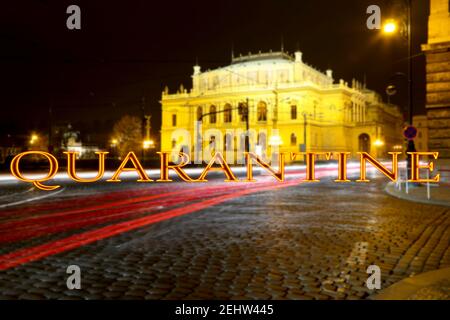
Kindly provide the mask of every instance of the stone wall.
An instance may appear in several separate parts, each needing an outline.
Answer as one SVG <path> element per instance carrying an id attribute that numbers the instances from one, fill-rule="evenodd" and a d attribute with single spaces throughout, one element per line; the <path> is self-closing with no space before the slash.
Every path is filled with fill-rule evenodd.
<path id="1" fill-rule="evenodd" d="M 426 51 L 427 61 L 426 71 L 427 73 L 427 112 L 429 131 L 429 150 L 440 152 L 440 158 L 450 158 L 450 58 L 449 43 L 429 45 Z"/>

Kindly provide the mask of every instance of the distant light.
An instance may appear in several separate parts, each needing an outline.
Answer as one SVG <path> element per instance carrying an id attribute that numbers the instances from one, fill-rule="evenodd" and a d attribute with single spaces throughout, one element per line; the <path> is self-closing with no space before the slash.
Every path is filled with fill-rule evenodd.
<path id="1" fill-rule="evenodd" d="M 39 138 L 36 134 L 32 134 L 29 142 L 30 144 L 34 144 Z"/>
<path id="2" fill-rule="evenodd" d="M 282 145 L 282 140 L 280 136 L 276 135 L 269 137 L 269 145 L 273 146 L 277 146 Z"/>
<path id="3" fill-rule="evenodd" d="M 112 145 L 116 145 L 118 142 L 118 140 L 116 139 L 112 139 L 111 141 Z"/>
<path id="4" fill-rule="evenodd" d="M 390 34 L 394 33 L 397 29 L 397 25 L 395 21 L 391 20 L 390 20 L 386 22 L 383 27 L 383 32 L 389 34 Z"/>
<path id="5" fill-rule="evenodd" d="M 374 142 L 375 147 L 376 146 L 383 146 L 384 144 L 384 142 L 382 140 L 378 139 Z"/>
<path id="6" fill-rule="evenodd" d="M 76 152 L 80 154 L 78 156 L 82 155 L 85 151 L 83 147 L 81 146 L 68 146 L 67 149 L 67 151 L 72 152 Z"/>
<path id="7" fill-rule="evenodd" d="M 154 145 L 154 141 L 152 140 L 145 140 L 143 143 L 143 147 L 144 149 L 148 149 L 152 147 Z"/>

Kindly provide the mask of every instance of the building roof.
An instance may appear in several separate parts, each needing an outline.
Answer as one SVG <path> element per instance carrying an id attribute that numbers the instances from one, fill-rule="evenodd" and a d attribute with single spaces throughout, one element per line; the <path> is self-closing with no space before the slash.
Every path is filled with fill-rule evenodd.
<path id="1" fill-rule="evenodd" d="M 249 53 L 249 55 L 244 56 L 240 55 L 239 57 L 232 57 L 232 59 L 231 64 L 235 64 L 249 62 L 257 62 L 266 61 L 270 60 L 276 62 L 274 61 L 284 60 L 285 62 L 289 61 L 290 62 L 294 61 L 294 58 L 292 56 L 285 52 L 270 52 L 264 53 L 258 52 L 260 53 L 254 54 Z"/>

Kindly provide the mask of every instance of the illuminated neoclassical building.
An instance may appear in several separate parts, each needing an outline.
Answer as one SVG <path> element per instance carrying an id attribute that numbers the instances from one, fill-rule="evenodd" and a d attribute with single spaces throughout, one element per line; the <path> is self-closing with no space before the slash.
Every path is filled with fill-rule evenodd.
<path id="1" fill-rule="evenodd" d="M 383 156 L 394 148 L 399 149 L 402 144 L 402 116 L 397 107 L 383 103 L 380 96 L 353 79 L 350 85 L 342 80 L 334 81 L 332 69 L 323 73 L 304 63 L 301 52 L 297 52 L 292 56 L 284 52 L 268 52 L 233 58 L 230 65 L 213 70 L 201 71 L 201 66 L 195 65 L 192 77 L 193 84 L 191 91 L 181 87 L 177 93 L 170 94 L 167 88 L 162 94 L 162 111 L 161 150 L 166 151 L 178 151 L 182 149 L 194 159 L 202 155 L 195 146 L 200 144 L 207 153 L 212 150 L 225 152 L 228 159 L 241 159 L 245 146 L 248 109 L 249 150 L 263 155 L 269 158 L 273 152 L 321 151 L 367 151 L 376 156 Z"/>

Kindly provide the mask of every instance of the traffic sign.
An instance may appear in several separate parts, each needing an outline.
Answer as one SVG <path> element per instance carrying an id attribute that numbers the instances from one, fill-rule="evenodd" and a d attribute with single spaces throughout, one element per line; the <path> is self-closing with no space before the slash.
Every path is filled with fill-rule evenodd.
<path id="1" fill-rule="evenodd" d="M 411 125 L 404 127 L 403 133 L 404 137 L 408 139 L 409 140 L 413 140 L 417 135 L 418 129 Z"/>

